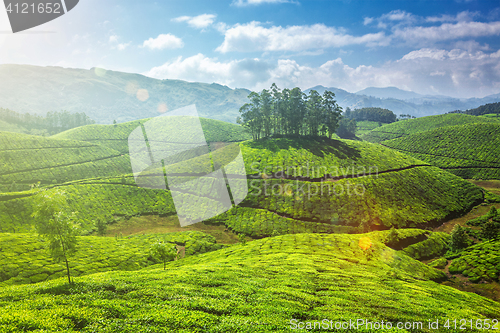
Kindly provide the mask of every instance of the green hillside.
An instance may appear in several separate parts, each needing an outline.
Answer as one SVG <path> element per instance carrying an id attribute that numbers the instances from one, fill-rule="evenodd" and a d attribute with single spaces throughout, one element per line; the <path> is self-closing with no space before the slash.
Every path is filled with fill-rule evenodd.
<path id="1" fill-rule="evenodd" d="M 383 145 L 402 152 L 455 174 L 461 177 L 469 179 L 500 179 L 500 123 L 471 124 L 458 126 L 452 126 L 414 134 L 395 139 L 382 142 Z"/>
<path id="2" fill-rule="evenodd" d="M 358 137 L 363 135 L 371 131 L 376 128 L 380 127 L 379 123 L 374 121 L 357 121 L 356 124 L 357 125 L 356 130 L 356 134 Z"/>
<path id="3" fill-rule="evenodd" d="M 216 244 L 215 237 L 199 232 L 188 231 L 175 233 L 138 236 L 123 238 L 95 237 L 78 237 L 77 254 L 69 259 L 72 276 L 80 276 L 100 272 L 116 270 L 135 270 L 159 263 L 151 257 L 149 251 L 150 245 L 159 240 L 172 243 L 185 244 L 185 252 L 187 256 L 220 249 L 222 245 Z M 63 263 L 55 263 L 48 254 L 46 242 L 42 239 L 33 234 L 16 234 L 0 233 L 0 264 L 2 268 L 0 275 L 0 287 L 15 284 L 35 283 L 66 276 L 66 269 Z"/>
<path id="4" fill-rule="evenodd" d="M 471 282 L 488 281 L 495 281 L 500 282 L 500 240 L 483 242 L 469 247 L 460 253 L 459 257 L 452 260 L 448 271 L 453 274 L 461 274 L 468 277 Z"/>
<path id="5" fill-rule="evenodd" d="M 85 235 L 90 233 L 96 229 L 95 224 L 98 219 L 110 223 L 114 221 L 115 217 L 123 217 L 127 218 L 145 214 L 174 215 L 175 211 L 170 193 L 163 190 L 148 189 L 137 187 L 133 182 L 133 177 L 127 177 L 125 183 L 122 183 L 122 178 L 117 178 L 86 180 L 59 185 L 47 191 L 53 191 L 61 188 L 66 194 L 70 212 L 75 212 L 78 221 L 81 225 L 81 232 Z M 32 204 L 32 196 L 38 195 L 38 189 L 26 192 L 4 194 L 0 196 L 0 232 L 9 232 L 16 233 L 33 231 L 33 222 L 31 216 L 33 211 Z"/>
<path id="6" fill-rule="evenodd" d="M 29 131 L 18 125 L 10 123 L 0 119 L 0 132 L 8 132 L 25 133 Z"/>
<path id="7" fill-rule="evenodd" d="M 461 125 L 475 123 L 498 123 L 498 120 L 494 118 L 480 117 L 462 114 L 451 113 L 440 115 L 423 117 L 414 119 L 399 121 L 379 127 L 361 136 L 362 139 L 371 142 L 380 142 L 405 136 L 417 133 L 449 126 Z"/>
<path id="8" fill-rule="evenodd" d="M 371 143 L 346 140 L 312 139 L 287 139 L 283 138 L 256 142 L 250 141 L 240 143 L 247 169 L 249 193 L 244 201 L 238 206 L 214 219 L 219 223 L 223 223 L 235 231 L 257 238 L 271 235 L 276 227 L 278 233 L 325 232 L 359 232 L 396 227 L 431 226 L 449 218 L 462 214 L 483 200 L 483 194 L 480 188 L 458 177 L 393 150 Z M 139 188 L 131 175 L 117 177 L 90 179 L 61 184 L 56 187 L 66 191 L 71 211 L 76 212 L 84 234 L 91 233 L 95 228 L 95 220 L 100 219 L 109 223 L 119 216 L 131 217 L 146 214 L 174 215 L 175 211 L 169 191 Z M 0 229 L 5 232 L 27 232 L 32 229 L 31 214 L 31 196 L 38 192 L 30 192 L 5 194 L 0 199 Z M 195 161 L 187 161 L 182 171 L 196 165 Z"/>
<path id="9" fill-rule="evenodd" d="M 121 122 L 154 117 L 160 114 L 159 110 L 173 110 L 189 105 L 196 104 L 200 116 L 231 122 L 235 122 L 240 107 L 248 101 L 247 97 L 250 91 L 246 89 L 234 89 L 214 83 L 210 84 L 167 79 L 161 80 L 138 74 L 114 71 L 98 68 L 84 69 L 66 68 L 51 66 L 44 67 L 27 65 L 3 64 L 0 67 L 0 82 L 7 82 L 0 92 L 1 107 L 8 108 L 17 112 L 44 115 L 48 112 L 65 110 L 71 113 L 85 113 L 99 124 L 112 124 L 114 120 Z"/>
<path id="10" fill-rule="evenodd" d="M 444 324 L 447 319 L 464 318 L 473 320 L 498 318 L 500 304 L 472 293 L 466 293 L 431 281 L 443 279 L 442 273 L 384 245 L 376 233 L 361 235 L 302 234 L 273 237 L 187 258 L 167 264 L 167 271 L 159 269 L 130 272 L 108 272 L 75 278 L 75 285 L 67 285 L 63 279 L 40 283 L 29 287 L 15 286 L 0 289 L 0 327 L 6 332 L 51 331 L 84 332 L 251 332 L 288 331 L 300 322 L 318 322 L 324 319 L 341 322 L 357 321 L 362 318 L 371 322 L 416 322 L 415 326 L 397 332 L 445 332 Z M 374 332 L 364 321 L 360 326 L 344 332 Z M 440 330 L 429 329 L 427 319 L 440 319 Z M 474 327 L 467 332 L 479 331 Z M 395 331 L 383 328 L 382 332 Z"/>
<path id="11" fill-rule="evenodd" d="M 249 194 L 241 206 L 268 210 L 282 217 L 296 219 L 305 222 L 318 222 L 338 226 L 349 226 L 361 231 L 373 229 L 386 229 L 392 226 L 407 227 L 430 225 L 465 212 L 483 200 L 483 195 L 480 189 L 458 177 L 391 149 L 371 143 L 347 140 L 309 139 L 273 139 L 259 142 L 249 141 L 240 144 L 249 176 Z M 241 218 L 239 207 L 224 214 L 220 218 L 230 225 L 243 225 L 253 223 L 263 230 L 269 230 L 263 222 L 255 221 L 260 211 L 256 211 L 253 218 Z M 248 212 L 241 211 L 246 216 Z"/>
<path id="12" fill-rule="evenodd" d="M 89 142 L 56 139 L 9 132 L 0 132 L 0 158 L 2 162 L 0 170 L 0 184 L 4 186 L 4 190 L 14 182 L 18 184 L 25 184 L 22 188 L 17 190 L 26 189 L 29 185 L 40 181 L 43 184 L 55 184 L 67 181 L 87 178 L 113 176 L 132 172 L 129 157 L 115 150 Z"/>
<path id="13" fill-rule="evenodd" d="M 150 118 L 113 125 L 91 125 L 75 128 L 52 136 L 52 138 L 59 139 L 85 141 L 111 148 L 125 154 L 128 154 L 128 138 L 131 132 L 139 126 L 150 120 Z M 200 122 L 207 142 L 234 142 L 247 140 L 252 137 L 244 128 L 238 125 L 212 119 L 200 118 Z"/>

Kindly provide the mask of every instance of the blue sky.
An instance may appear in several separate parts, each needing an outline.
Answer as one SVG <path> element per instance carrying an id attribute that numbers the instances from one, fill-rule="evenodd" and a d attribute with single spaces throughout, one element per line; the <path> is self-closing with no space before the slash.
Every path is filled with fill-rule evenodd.
<path id="1" fill-rule="evenodd" d="M 500 92 L 500 5 L 499 1 L 455 0 L 425 1 L 421 0 L 391 1 L 327 0 L 306 1 L 302 0 L 148 1 L 114 0 L 81 0 L 77 7 L 58 19 L 23 33 L 11 34 L 6 11 L 0 8 L 0 63 L 11 63 L 80 68 L 101 67 L 107 69 L 139 73 L 161 79 L 177 79 L 210 83 L 215 82 L 232 87 L 260 90 L 275 82 L 281 87 L 299 87 L 305 89 L 318 85 L 341 88 L 353 92 L 372 86 L 381 87 L 392 86 L 425 94 L 441 94 L 456 97 L 481 97 Z"/>

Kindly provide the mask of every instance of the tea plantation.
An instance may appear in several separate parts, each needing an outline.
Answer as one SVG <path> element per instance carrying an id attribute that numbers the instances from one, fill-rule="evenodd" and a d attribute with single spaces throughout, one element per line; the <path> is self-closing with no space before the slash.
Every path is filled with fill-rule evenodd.
<path id="1" fill-rule="evenodd" d="M 461 274 L 468 277 L 471 282 L 488 281 L 495 281 L 500 282 L 500 240 L 495 241 L 488 241 L 477 244 L 470 247 L 461 252 L 458 258 L 452 260 L 449 270 L 450 274 Z"/>
<path id="2" fill-rule="evenodd" d="M 85 141 L 111 148 L 124 154 L 128 154 L 128 138 L 131 132 L 139 126 L 140 126 L 151 119 L 143 119 L 114 125 L 90 125 L 76 128 L 54 135 L 53 138 L 58 139 Z M 200 118 L 200 122 L 207 142 L 236 142 L 251 139 L 251 135 L 241 126 L 222 121 L 204 118 Z"/>
<path id="3" fill-rule="evenodd" d="M 489 124 L 473 124 L 447 127 L 430 131 L 422 132 L 382 142 L 383 145 L 402 152 L 467 179 L 500 179 L 500 161 L 498 157 L 500 152 L 500 123 L 493 123 Z"/>
<path id="4" fill-rule="evenodd" d="M 4 332 L 64 331 L 75 332 L 288 332 L 294 323 L 328 320 L 347 322 L 360 319 L 375 322 L 423 322 L 422 326 L 415 326 L 406 330 L 376 330 L 384 332 L 450 332 L 446 329 L 432 330 L 427 327 L 427 318 L 439 319 L 443 323 L 448 319 L 468 318 L 472 321 L 497 318 L 500 311 L 500 304 L 474 294 L 464 292 L 432 282 L 443 278 L 442 273 L 386 246 L 377 239 L 377 233 L 361 235 L 300 234 L 272 237 L 212 252 L 190 257 L 168 264 L 166 271 L 156 269 L 131 272 L 106 272 L 75 278 L 75 285 L 69 285 L 62 279 L 26 286 L 13 286 L 0 289 L 0 329 Z M 345 332 L 374 332 L 363 324 L 355 329 L 346 329 Z M 474 327 L 467 332 L 480 331 Z"/>
<path id="5" fill-rule="evenodd" d="M 376 143 L 426 131 L 451 126 L 470 124 L 478 124 L 499 123 L 499 119 L 490 117 L 476 116 L 453 113 L 440 115 L 423 117 L 419 118 L 399 121 L 376 128 L 361 136 L 362 139 L 367 141 Z"/>
<path id="6" fill-rule="evenodd" d="M 188 231 L 182 232 L 128 237 L 124 238 L 94 237 L 78 237 L 77 253 L 70 260 L 70 268 L 72 276 L 78 276 L 107 271 L 118 270 L 137 270 L 144 267 L 156 264 L 156 260 L 150 256 L 149 251 L 151 244 L 158 240 L 171 243 L 184 244 L 186 256 L 221 249 L 221 245 L 217 244 L 214 237 L 200 232 Z M 0 272 L 0 287 L 13 284 L 19 284 L 34 283 L 57 278 L 66 275 L 66 269 L 63 263 L 55 263 L 48 254 L 46 242 L 42 239 L 32 234 L 16 234 L 0 233 L 0 264 L 2 268 Z"/>
<path id="7" fill-rule="evenodd" d="M 3 192 L 29 189 L 29 185 L 38 182 L 45 184 L 54 184 L 61 183 L 66 181 L 97 177 L 115 176 L 132 172 L 129 157 L 122 154 L 112 149 L 88 142 L 55 139 L 16 133 L 0 132 L 0 159 L 2 163 L 0 173 L 0 184 L 3 188 Z"/>

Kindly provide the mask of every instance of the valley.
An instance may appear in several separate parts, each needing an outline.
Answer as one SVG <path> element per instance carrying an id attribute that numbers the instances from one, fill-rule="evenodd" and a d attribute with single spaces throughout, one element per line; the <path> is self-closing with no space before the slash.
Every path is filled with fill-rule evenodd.
<path id="1" fill-rule="evenodd" d="M 253 140 L 246 127 L 202 117 L 200 121 L 212 157 L 225 166 L 238 150 L 242 154 L 247 179 L 235 178 L 232 182 L 246 182 L 249 192 L 245 199 L 222 214 L 184 228 L 180 225 L 170 187 L 165 190 L 139 186 L 134 177 L 128 147 L 129 134 L 150 119 L 107 125 L 94 124 L 75 128 L 48 137 L 0 131 L 2 166 L 0 174 L 0 263 L 0 327 L 3 331 L 134 332 L 150 330 L 157 332 L 258 332 L 281 331 L 294 318 L 305 323 L 327 318 L 337 323 L 362 318 L 395 322 L 425 322 L 427 318 L 472 318 L 476 320 L 495 319 L 499 312 L 499 240 L 484 233 L 486 224 L 494 225 L 500 215 L 500 195 L 497 172 L 498 122 L 494 117 L 448 114 L 397 121 L 389 124 L 361 123 L 363 131 L 356 140 L 323 137 L 284 135 Z M 77 248 L 68 261 L 73 283 L 68 284 L 65 264 L 52 261 L 47 251 L 47 241 L 37 233 L 36 214 L 40 196 L 56 196 L 63 192 L 67 204 L 63 211 L 78 225 Z M 184 248 L 186 254 L 164 264 L 151 251 L 151 245 L 158 242 Z M 170 172 L 190 172 L 200 167 L 205 154 L 167 167 Z M 463 228 L 467 244 L 455 251 L 456 224 Z M 399 331 L 414 332 L 436 332 L 426 327 Z M 372 331 L 361 327 L 355 331 Z"/>

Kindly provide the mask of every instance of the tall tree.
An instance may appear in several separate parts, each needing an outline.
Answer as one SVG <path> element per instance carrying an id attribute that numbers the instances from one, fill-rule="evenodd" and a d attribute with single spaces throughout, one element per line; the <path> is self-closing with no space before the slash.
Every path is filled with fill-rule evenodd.
<path id="1" fill-rule="evenodd" d="M 315 90 L 311 90 L 307 98 L 306 107 L 306 111 L 307 111 L 306 115 L 308 134 L 312 136 L 318 136 L 322 119 L 321 118 L 323 114 L 323 100 L 320 94 Z"/>
<path id="2" fill-rule="evenodd" d="M 273 130 L 274 134 L 281 134 L 282 130 L 282 124 L 281 117 L 280 104 L 282 101 L 282 95 L 280 91 L 280 90 L 275 83 L 273 83 L 270 90 L 272 97 L 272 114 Z"/>
<path id="3" fill-rule="evenodd" d="M 68 257 L 76 252 L 78 228 L 74 220 L 74 214 L 68 215 L 68 206 L 64 192 L 60 190 L 49 191 L 44 189 L 33 198 L 34 206 L 34 212 L 31 214 L 35 221 L 35 226 L 39 235 L 46 239 L 49 243 L 49 248 L 51 255 L 56 262 L 64 261 L 66 266 L 68 281 L 71 285 L 71 278 Z"/>
<path id="4" fill-rule="evenodd" d="M 304 94 L 299 87 L 294 87 L 290 92 L 290 112 L 289 117 L 290 121 L 291 131 L 293 134 L 298 135 L 302 134 L 303 121 L 306 113 L 306 109 L 304 99 Z"/>
<path id="5" fill-rule="evenodd" d="M 342 109 L 337 103 L 335 99 L 335 95 L 332 91 L 325 90 L 323 97 L 323 122 L 325 126 L 328 133 L 328 137 L 331 138 L 336 131 L 339 125 L 339 120 L 341 119 Z"/>

